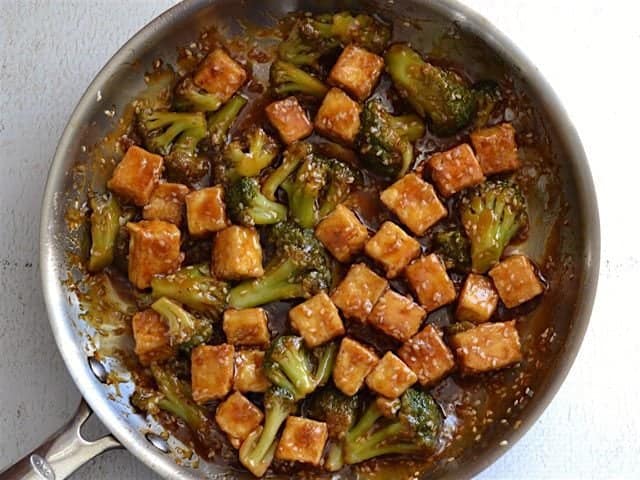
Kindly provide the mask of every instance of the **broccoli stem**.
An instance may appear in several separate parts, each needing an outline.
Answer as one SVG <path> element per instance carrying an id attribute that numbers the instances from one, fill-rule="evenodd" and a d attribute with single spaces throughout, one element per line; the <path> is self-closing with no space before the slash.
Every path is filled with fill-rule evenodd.
<path id="1" fill-rule="evenodd" d="M 390 116 L 390 125 L 399 131 L 400 135 L 412 143 L 422 138 L 425 132 L 425 125 L 418 115 L 407 114 L 409 115 Z"/>
<path id="2" fill-rule="evenodd" d="M 290 379 L 295 388 L 294 393 L 302 397 L 314 390 L 317 385 L 307 369 L 307 361 L 298 353 L 291 352 L 278 361 L 279 364 L 288 379 Z"/>
<path id="3" fill-rule="evenodd" d="M 90 199 L 90 205 L 92 210 L 91 219 L 91 238 L 92 242 L 88 266 L 89 272 L 97 272 L 108 266 L 113 262 L 116 243 L 120 228 L 120 222 L 121 210 L 116 198 L 110 195 L 106 200 L 94 197 Z"/>
<path id="4" fill-rule="evenodd" d="M 378 419 L 382 416 L 382 412 L 377 407 L 373 401 L 353 428 L 348 431 L 346 437 L 346 443 L 350 445 L 366 434 L 373 426 Z"/>
<path id="5" fill-rule="evenodd" d="M 262 192 L 269 200 L 276 200 L 276 191 L 285 181 L 298 167 L 305 158 L 312 153 L 312 149 L 310 145 L 305 143 L 295 143 L 285 151 L 282 162 L 278 168 L 272 172 L 263 184 Z"/>
<path id="6" fill-rule="evenodd" d="M 338 348 L 336 343 L 332 343 L 325 346 L 322 350 L 315 373 L 315 384 L 321 386 L 326 384 L 331 376 L 333 369 Z"/>
<path id="7" fill-rule="evenodd" d="M 265 197 L 261 195 L 254 196 L 254 204 L 248 209 L 249 215 L 253 218 L 256 225 L 266 225 L 273 224 L 286 219 L 287 213 L 287 207 L 281 204 L 269 200 Z"/>
<path id="8" fill-rule="evenodd" d="M 248 99 L 238 93 L 230 99 L 218 110 L 209 116 L 207 123 L 208 129 L 211 133 L 211 143 L 215 146 L 221 146 L 226 140 L 229 129 L 241 111 L 248 102 Z"/>
<path id="9" fill-rule="evenodd" d="M 167 322 L 169 326 L 169 334 L 172 344 L 176 345 L 184 343 L 190 340 L 196 333 L 195 319 L 177 303 L 165 297 L 162 297 L 151 305 L 151 308 L 162 316 Z"/>
<path id="10" fill-rule="evenodd" d="M 277 61 L 272 64 L 270 72 L 270 83 L 276 96 L 281 97 L 298 94 L 302 94 L 322 99 L 329 89 L 320 81 L 320 80 L 294 65 L 283 61 Z"/>
<path id="11" fill-rule="evenodd" d="M 398 443 L 376 447 L 374 446 L 369 446 L 367 441 L 367 446 L 362 448 L 361 449 L 359 444 L 357 450 L 347 452 L 345 456 L 347 463 L 354 464 L 362 462 L 382 455 L 397 454 L 414 454 L 421 451 L 419 447 L 412 443 L 406 442 Z"/>
<path id="12" fill-rule="evenodd" d="M 327 470 L 331 472 L 335 472 L 341 469 L 344 465 L 344 454 L 342 446 L 340 443 L 331 443 L 328 450 L 324 466 Z"/>
<path id="13" fill-rule="evenodd" d="M 235 308 L 249 308 L 284 299 L 301 297 L 306 295 L 302 285 L 296 283 L 292 283 L 290 279 L 296 273 L 297 269 L 296 263 L 290 259 L 286 259 L 274 267 L 269 268 L 263 277 L 255 280 L 250 280 L 243 282 L 231 289 L 229 296 L 229 304 Z"/>

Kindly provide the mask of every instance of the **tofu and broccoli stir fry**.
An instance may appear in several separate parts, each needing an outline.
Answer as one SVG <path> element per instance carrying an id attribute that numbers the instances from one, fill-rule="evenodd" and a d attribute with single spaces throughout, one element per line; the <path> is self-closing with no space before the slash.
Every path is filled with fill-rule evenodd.
<path id="1" fill-rule="evenodd" d="M 470 78 L 462 71 L 433 61 L 407 43 L 393 42 L 391 25 L 372 15 L 343 12 L 332 14 L 291 14 L 270 55 L 248 61 L 213 41 L 184 67 L 157 64 L 148 89 L 133 104 L 134 117 L 120 141 L 123 153 L 102 191 L 90 192 L 90 254 L 86 266 L 90 274 L 117 278 L 137 301 L 130 323 L 138 372 L 131 402 L 137 410 L 177 427 L 206 459 L 228 458 L 257 477 L 296 470 L 333 472 L 386 459 L 426 458 L 444 452 L 452 438 L 451 408 L 432 392 L 449 379 L 480 385 L 495 371 L 511 368 L 523 359 L 518 308 L 533 307 L 547 287 L 540 268 L 515 247 L 525 239 L 530 225 L 526 198 L 514 175 L 521 166 L 516 128 L 499 115 L 502 94 L 499 82 Z M 424 139 L 448 138 L 448 147 L 425 153 Z M 261 79 L 253 67 L 254 63 L 268 68 Z"/>

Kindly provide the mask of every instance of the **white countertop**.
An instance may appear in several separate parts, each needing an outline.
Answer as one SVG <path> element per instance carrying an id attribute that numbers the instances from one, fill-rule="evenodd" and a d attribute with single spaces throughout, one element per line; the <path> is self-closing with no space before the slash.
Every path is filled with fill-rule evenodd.
<path id="1" fill-rule="evenodd" d="M 541 70 L 558 93 L 578 129 L 589 157 L 599 197 L 602 233 L 602 262 L 599 289 L 590 328 L 576 363 L 555 400 L 528 434 L 479 478 L 484 479 L 640 479 L 640 315 L 633 299 L 640 281 L 640 228 L 636 195 L 640 185 L 640 159 L 635 142 L 640 134 L 640 7 L 634 0 L 527 0 L 465 0 L 513 39 Z M 42 297 L 38 264 L 38 230 L 40 202 L 48 167 L 58 139 L 75 104 L 99 68 L 137 30 L 175 1 L 171 0 L 139 1 L 109 0 L 39 2 L 31 0 L 1 0 L 0 9 L 0 469 L 28 451 L 65 422 L 75 408 L 80 397 L 61 360 L 51 336 Z M 156 478 L 149 470 L 125 451 L 114 451 L 101 456 L 78 471 L 74 479 L 131 479 Z"/>

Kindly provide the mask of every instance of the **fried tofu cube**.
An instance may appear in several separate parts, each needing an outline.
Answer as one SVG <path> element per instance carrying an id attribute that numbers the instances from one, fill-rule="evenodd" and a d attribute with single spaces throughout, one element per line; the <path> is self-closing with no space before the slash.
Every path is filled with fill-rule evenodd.
<path id="1" fill-rule="evenodd" d="M 203 404 L 207 402 L 225 397 L 231 389 L 234 375 L 234 346 L 227 344 L 219 345 L 200 345 L 194 348 L 191 352 L 191 371 L 192 393 L 193 400 L 199 404 Z"/>
<path id="2" fill-rule="evenodd" d="M 232 225 L 217 233 L 215 237 L 212 256 L 212 273 L 219 278 L 229 280 L 240 280 L 261 277 L 264 273 L 262 262 L 262 250 L 258 233 L 255 228 Z"/>
<path id="3" fill-rule="evenodd" d="M 143 220 L 136 223 L 128 222 L 127 227 L 130 235 L 129 244 L 128 275 L 129 279 L 134 286 L 140 289 L 149 288 L 152 279 L 155 275 L 172 273 L 178 269 L 184 257 L 180 250 L 180 230 L 174 224 L 158 220 Z"/>
<path id="4" fill-rule="evenodd" d="M 498 295 L 491 280 L 481 275 L 471 273 L 466 279 L 461 290 L 456 311 L 456 318 L 460 321 L 467 321 L 475 323 L 482 323 L 488 321 L 495 311 L 498 303 Z"/>
<path id="5" fill-rule="evenodd" d="M 255 346 L 263 346 L 268 344 L 270 340 L 270 333 L 268 327 L 268 320 L 265 310 L 261 308 L 248 308 L 244 309 L 228 309 L 224 311 L 223 318 L 223 330 L 229 343 L 234 345 Z"/>
<path id="6" fill-rule="evenodd" d="M 154 189 L 149 201 L 143 208 L 143 218 L 147 220 L 162 220 L 180 226 L 182 222 L 186 195 L 189 193 L 189 188 L 185 185 L 174 183 L 161 183 Z"/>
<path id="7" fill-rule="evenodd" d="M 518 333 L 514 320 L 502 323 L 486 323 L 452 336 L 450 341 L 455 351 L 457 359 L 463 373 L 471 374 L 500 369 L 518 362 L 522 359 L 521 347 Z"/>
<path id="8" fill-rule="evenodd" d="M 416 257 L 420 254 L 421 247 L 418 241 L 410 236 L 402 229 L 392 222 L 386 221 L 380 228 L 376 234 L 366 243 L 365 248 L 366 254 L 375 260 L 385 268 L 387 278 L 394 278 Z"/>
<path id="9" fill-rule="evenodd" d="M 314 121 L 315 127 L 320 134 L 335 141 L 347 144 L 353 143 L 360 129 L 360 106 L 345 93 L 341 90 L 337 88 L 332 88 L 326 95 L 317 113 Z"/>
<path id="10" fill-rule="evenodd" d="M 461 190 L 482 183 L 485 179 L 483 172 L 478 161 L 469 145 L 465 143 L 457 146 L 447 151 L 434 154 L 429 158 L 428 165 L 432 178 L 442 196 L 448 197 Z"/>
<path id="11" fill-rule="evenodd" d="M 365 379 L 371 372 L 379 360 L 378 356 L 370 349 L 358 342 L 348 337 L 342 339 L 336 359 L 334 369 L 332 373 L 334 382 L 337 388 L 347 395 L 352 396 L 356 394 L 364 384 Z"/>
<path id="12" fill-rule="evenodd" d="M 499 295 L 504 304 L 509 308 L 515 307 L 543 293 L 544 289 L 542 284 L 535 272 L 532 264 L 526 256 L 522 255 L 513 255 L 505 259 L 489 271 L 489 276 L 492 278 Z"/>
<path id="13" fill-rule="evenodd" d="M 387 398 L 397 398 L 417 381 L 417 376 L 402 360 L 390 351 L 388 351 L 377 364 L 366 379 L 367 386 L 374 392 Z"/>
<path id="14" fill-rule="evenodd" d="M 355 45 L 348 45 L 342 52 L 330 72 L 328 78 L 328 82 L 332 85 L 343 88 L 357 99 L 362 101 L 369 97 L 376 85 L 384 67 L 384 60 L 379 56 Z"/>
<path id="15" fill-rule="evenodd" d="M 135 346 L 134 352 L 143 366 L 147 366 L 154 362 L 161 362 L 174 356 L 174 351 L 170 344 L 168 326 L 165 320 L 158 313 L 151 309 L 147 309 L 135 314 L 132 319 L 132 329 Z"/>
<path id="16" fill-rule="evenodd" d="M 472 144 L 475 150 L 477 158 L 484 174 L 487 175 L 511 171 L 519 168 L 520 164 L 518 156 L 518 150 L 515 138 L 515 131 L 511 124 L 504 123 L 496 126 L 482 129 L 475 131 L 470 134 Z"/>
<path id="17" fill-rule="evenodd" d="M 270 384 L 266 376 L 263 368 L 265 352 L 258 350 L 242 350 L 235 353 L 235 363 L 234 389 L 241 392 L 254 392 L 258 393 L 265 392 Z"/>
<path id="18" fill-rule="evenodd" d="M 407 340 L 417 333 L 423 320 L 426 315 L 426 311 L 409 298 L 389 289 L 382 296 L 375 305 L 371 313 L 368 318 L 368 321 L 371 325 L 398 340 L 403 342 Z"/>
<path id="19" fill-rule="evenodd" d="M 286 421 L 284 429 L 275 454 L 277 459 L 319 465 L 328 436 L 328 429 L 326 423 L 313 420 L 301 417 L 289 416 Z"/>
<path id="20" fill-rule="evenodd" d="M 198 86 L 206 91 L 219 97 L 222 104 L 230 99 L 233 95 L 245 82 L 247 78 L 247 74 L 243 67 L 229 56 L 224 50 L 217 48 L 206 57 L 194 75 L 194 83 Z"/>
<path id="21" fill-rule="evenodd" d="M 345 329 L 337 308 L 325 292 L 320 292 L 311 298 L 301 303 L 293 308 L 289 311 L 289 317 L 292 328 L 301 334 L 307 346 L 312 348 L 323 344 L 345 333 Z"/>
<path id="22" fill-rule="evenodd" d="M 214 186 L 194 191 L 185 196 L 188 228 L 190 234 L 195 237 L 200 237 L 224 229 L 228 224 L 225 208 L 224 198 L 224 194 L 222 186 Z"/>
<path id="23" fill-rule="evenodd" d="M 447 215 L 447 209 L 438 198 L 432 185 L 426 182 L 414 173 L 410 173 L 400 179 L 381 193 L 380 199 L 415 235 L 422 236 L 432 226 Z"/>
<path id="24" fill-rule="evenodd" d="M 425 309 L 428 313 L 454 301 L 456 297 L 456 292 L 453 283 L 449 277 L 445 267 L 440 258 L 435 254 L 430 254 L 419 258 L 414 261 L 406 268 L 405 273 L 407 279 L 419 302 Z"/>
<path id="25" fill-rule="evenodd" d="M 452 353 L 443 341 L 442 334 L 435 326 L 429 324 L 419 333 L 406 342 L 398 351 L 398 355 L 412 370 L 417 376 L 419 383 L 424 386 L 429 386 L 434 384 L 449 373 L 455 368 L 455 361 Z"/>
<path id="26" fill-rule="evenodd" d="M 307 114 L 300 104 L 294 95 L 270 104 L 264 109 L 269 120 L 279 133 L 282 140 L 286 145 L 309 136 L 313 131 L 313 126 L 308 117 Z"/>
<path id="27" fill-rule="evenodd" d="M 368 316 L 376 303 L 388 286 L 388 282 L 379 276 L 364 264 L 354 264 L 350 269 L 345 277 L 335 290 L 331 296 L 332 301 L 342 312 L 348 318 L 353 318 L 365 322 Z"/>
<path id="28" fill-rule="evenodd" d="M 238 392 L 234 392 L 217 407 L 215 417 L 217 423 L 221 430 L 227 434 L 231 443 L 235 448 L 239 448 L 241 444 L 248 436 L 253 431 L 262 423 L 264 416 L 261 410 L 243 395 Z"/>
<path id="29" fill-rule="evenodd" d="M 368 238 L 368 230 L 350 209 L 340 204 L 316 226 L 315 235 L 320 241 L 339 262 L 350 262 L 355 255 L 361 252 Z"/>
<path id="30" fill-rule="evenodd" d="M 163 158 L 159 155 L 153 154 L 140 147 L 134 145 L 129 148 L 122 159 L 115 168 L 111 178 L 107 183 L 108 188 L 124 199 L 138 206 L 143 206 L 148 203 L 155 188 L 159 181 L 163 167 Z"/>

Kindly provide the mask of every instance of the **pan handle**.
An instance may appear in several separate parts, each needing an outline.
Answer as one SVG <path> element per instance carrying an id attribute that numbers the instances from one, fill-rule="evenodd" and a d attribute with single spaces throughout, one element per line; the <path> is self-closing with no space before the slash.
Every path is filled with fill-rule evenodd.
<path id="1" fill-rule="evenodd" d="M 0 480 L 62 480 L 71 475 L 75 470 L 103 452 L 113 449 L 122 447 L 119 441 L 110 434 L 95 441 L 87 441 L 80 433 L 81 428 L 93 412 L 83 399 L 71 420 L 42 444 L 30 453 L 0 473 Z"/>

